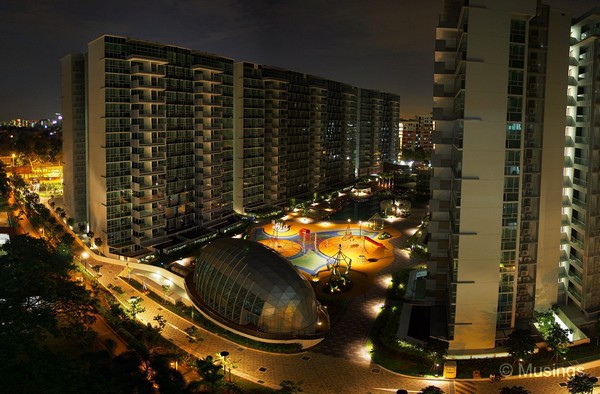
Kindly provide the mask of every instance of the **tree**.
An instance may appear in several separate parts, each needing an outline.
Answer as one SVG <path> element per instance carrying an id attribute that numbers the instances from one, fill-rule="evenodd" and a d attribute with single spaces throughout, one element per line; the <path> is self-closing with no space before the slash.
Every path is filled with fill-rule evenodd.
<path id="1" fill-rule="evenodd" d="M 424 348 L 424 350 L 432 361 L 433 362 L 432 369 L 437 369 L 443 361 L 447 354 L 449 343 L 446 341 L 433 337 L 429 337 L 426 341 Z"/>
<path id="2" fill-rule="evenodd" d="M 24 193 L 26 189 L 26 184 L 24 180 L 21 176 L 17 175 L 12 175 L 14 176 L 10 179 L 12 180 L 12 185 L 15 197 L 17 200 L 22 201 Z"/>
<path id="3" fill-rule="evenodd" d="M 66 223 L 69 227 L 73 227 L 74 223 L 75 225 L 75 220 L 71 217 L 67 219 Z"/>
<path id="4" fill-rule="evenodd" d="M 523 387 L 521 386 L 514 386 L 510 387 L 506 386 L 501 389 L 500 394 L 531 394 L 531 392 Z"/>
<path id="5" fill-rule="evenodd" d="M 280 393 L 291 394 L 295 394 L 303 391 L 301 387 L 302 381 L 296 382 L 289 380 L 285 380 L 281 382 L 280 381 L 279 385 L 281 388 L 276 392 Z"/>
<path id="6" fill-rule="evenodd" d="M 420 390 L 420 393 L 423 394 L 444 394 L 444 391 L 438 387 L 436 386 L 428 386 Z"/>
<path id="7" fill-rule="evenodd" d="M 0 162 L 0 194 L 5 197 L 7 197 L 12 189 L 11 186 L 10 180 L 8 176 L 6 171 L 6 167 L 4 163 Z"/>
<path id="8" fill-rule="evenodd" d="M 134 321 L 138 314 L 142 313 L 146 310 L 145 309 L 141 304 L 143 301 L 142 297 L 136 296 L 129 298 L 129 303 L 128 312 Z"/>
<path id="9" fill-rule="evenodd" d="M 100 248 L 102 246 L 103 242 L 101 238 L 99 237 L 98 237 L 94 239 L 94 243 L 96 246 L 96 247 Z"/>
<path id="10" fill-rule="evenodd" d="M 597 384 L 598 378 L 589 375 L 589 374 L 582 372 L 578 372 L 578 373 L 570 377 L 567 383 L 567 387 L 570 394 L 583 394 L 592 393 L 594 388 Z"/>
<path id="11" fill-rule="evenodd" d="M 213 390 L 222 384 L 224 376 L 222 372 L 222 366 L 215 364 L 214 360 L 212 356 L 209 355 L 205 358 L 196 360 L 196 369 L 202 380 L 205 384 Z"/>
<path id="12" fill-rule="evenodd" d="M 505 345 L 507 349 L 509 354 L 517 361 L 521 361 L 526 359 L 533 354 L 536 346 L 535 341 L 531 334 L 530 330 L 516 330 L 509 335 Z"/>
<path id="13" fill-rule="evenodd" d="M 72 374 L 76 375 L 82 372 L 73 355 L 63 350 L 62 346 L 66 341 L 69 349 L 85 349 L 90 348 L 93 337 L 90 327 L 94 320 L 94 303 L 89 292 L 77 281 L 70 278 L 69 273 L 73 268 L 70 257 L 61 255 L 43 240 L 25 235 L 16 235 L 2 247 L 4 254 L 0 258 L 0 330 L 0 352 L 2 359 L 0 366 L 0 381 L 5 392 L 101 392 L 92 390 L 85 390 L 85 385 L 76 391 L 71 388 L 86 382 L 86 378 L 76 382 L 71 382 Z M 31 374 L 31 368 L 35 368 L 37 374 Z M 67 391 L 65 385 L 69 386 Z"/>
<path id="14" fill-rule="evenodd" d="M 181 373 L 170 366 L 170 361 L 166 356 L 156 354 L 150 359 L 150 365 L 153 372 L 151 377 L 154 382 L 159 388 L 159 392 L 162 394 L 177 394 L 185 392 L 186 384 L 184 377 Z"/>
<path id="15" fill-rule="evenodd" d="M 159 333 L 163 331 L 166 326 L 167 320 L 161 315 L 158 315 L 154 316 L 153 320 L 157 322 L 157 328 Z"/>
<path id="16" fill-rule="evenodd" d="M 545 312 L 535 311 L 534 316 L 538 325 L 538 330 L 545 340 L 552 326 L 556 323 L 554 317 L 554 313 L 551 309 Z"/>
<path id="17" fill-rule="evenodd" d="M 551 328 L 546 339 L 546 343 L 553 353 L 555 358 L 564 358 L 568 351 L 569 350 L 567 346 L 570 342 L 569 339 L 569 335 L 572 331 L 569 329 L 564 329 L 559 326 L 556 322 Z"/>
<path id="18" fill-rule="evenodd" d="M 167 298 L 169 291 L 171 287 L 171 286 L 167 284 L 163 284 L 161 287 L 163 292 L 163 302 L 165 303 L 167 302 Z"/>

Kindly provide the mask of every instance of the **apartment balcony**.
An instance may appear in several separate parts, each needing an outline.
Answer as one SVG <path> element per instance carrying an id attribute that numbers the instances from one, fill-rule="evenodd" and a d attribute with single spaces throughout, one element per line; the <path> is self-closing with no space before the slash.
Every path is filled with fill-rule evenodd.
<path id="1" fill-rule="evenodd" d="M 151 216 L 161 215 L 164 213 L 164 209 L 154 208 L 156 209 L 140 210 L 132 209 L 132 217 L 136 219 L 142 219 Z"/>
<path id="2" fill-rule="evenodd" d="M 166 125 L 164 124 L 150 125 L 145 125 L 147 124 L 142 125 L 134 124 L 135 125 L 131 125 L 131 132 L 134 133 L 151 133 L 162 132 L 166 131 Z"/>
<path id="3" fill-rule="evenodd" d="M 152 111 L 136 110 L 131 110 L 131 117 L 134 118 L 148 118 L 165 117 L 167 113 L 163 110 Z"/>
<path id="4" fill-rule="evenodd" d="M 580 220 L 572 217 L 571 220 L 571 224 L 575 225 L 575 226 L 579 227 L 580 230 L 584 230 L 585 231 L 586 226 L 585 221 Z"/>
<path id="5" fill-rule="evenodd" d="M 589 143 L 589 139 L 586 137 L 579 136 L 575 136 L 575 143 L 578 144 L 587 144 Z"/>
<path id="6" fill-rule="evenodd" d="M 198 85 L 194 86 L 193 91 L 194 93 L 198 94 L 202 94 L 208 97 L 213 96 L 220 96 L 222 93 L 222 91 L 218 84 L 212 83 L 211 84 L 209 80 L 209 86 Z"/>
<path id="7" fill-rule="evenodd" d="M 130 67 L 130 74 L 135 75 L 142 75 L 157 76 L 162 77 L 166 76 L 166 70 L 165 66 L 161 65 L 154 66 L 144 65 L 134 65 Z"/>
<path id="8" fill-rule="evenodd" d="M 206 109 L 202 111 L 195 111 L 194 113 L 194 117 L 198 119 L 207 118 L 221 118 L 223 114 L 219 111 L 215 110 L 212 111 L 208 109 Z M 195 102 L 196 105 L 203 105 L 204 100 L 202 99 L 196 99 Z"/>
<path id="9" fill-rule="evenodd" d="M 584 265 L 583 261 L 572 255 L 570 255 L 569 258 L 571 265 L 582 270 L 584 266 Z"/>
<path id="10" fill-rule="evenodd" d="M 148 196 L 135 197 L 137 196 L 132 196 L 132 203 L 135 205 L 142 205 L 151 203 L 156 202 L 160 202 L 165 200 L 165 195 L 162 193 L 152 195 Z"/>
<path id="11" fill-rule="evenodd" d="M 160 180 L 160 181 L 155 183 L 149 182 L 133 182 L 131 183 L 133 191 L 138 192 L 145 190 L 155 189 L 160 190 L 164 190 L 166 183 L 164 180 Z"/>
<path id="12" fill-rule="evenodd" d="M 133 104 L 138 104 L 138 103 L 142 104 L 144 103 L 157 104 L 165 104 L 166 102 L 166 96 L 162 95 L 163 96 L 157 96 L 153 97 L 149 95 L 131 95 L 131 101 L 129 101 Z"/>
<path id="13" fill-rule="evenodd" d="M 587 167 L 587 166 L 589 162 L 588 160 L 583 158 L 575 157 L 574 159 L 574 163 L 577 165 Z"/>
<path id="14" fill-rule="evenodd" d="M 578 239 L 574 237 L 571 237 L 570 241 L 572 245 L 577 247 L 578 248 L 582 251 L 584 250 L 584 245 L 583 241 Z"/>
<path id="15" fill-rule="evenodd" d="M 573 184 L 586 188 L 588 187 L 588 185 L 587 181 L 579 178 L 575 178 L 574 176 L 573 180 Z"/>
<path id="16" fill-rule="evenodd" d="M 435 62 L 434 65 L 434 74 L 447 75 L 452 75 L 455 73 L 454 69 L 450 66 L 451 67 L 447 67 L 445 62 Z"/>
<path id="17" fill-rule="evenodd" d="M 576 285 L 576 286 L 580 291 L 582 288 L 582 279 L 574 275 L 571 275 L 570 274 L 569 279 L 572 283 Z"/>
<path id="18" fill-rule="evenodd" d="M 167 222 L 163 219 L 160 219 L 156 220 L 152 220 L 142 223 L 137 223 L 133 222 L 132 224 L 132 228 L 133 230 L 138 232 L 142 232 L 156 228 L 164 227 L 166 223 Z"/>
<path id="19" fill-rule="evenodd" d="M 133 162 L 152 161 L 161 160 L 165 160 L 166 158 L 166 153 L 164 152 L 154 152 L 151 154 L 132 154 L 131 157 L 131 161 Z"/>
<path id="20" fill-rule="evenodd" d="M 131 175 L 134 176 L 141 177 L 139 176 L 144 176 L 155 175 L 164 174 L 166 167 L 162 165 L 158 166 L 156 166 L 148 169 L 144 168 L 132 168 L 131 171 Z"/>
<path id="21" fill-rule="evenodd" d="M 194 73 L 194 79 L 192 79 L 196 82 L 201 82 L 204 84 L 208 84 L 212 86 L 222 85 L 221 75 L 218 75 L 224 71 L 218 70 L 211 70 L 214 71 L 218 71 L 218 73 L 212 73 L 208 72 L 204 73 Z"/>
<path id="22" fill-rule="evenodd" d="M 205 98 L 199 99 L 201 98 L 197 98 L 193 101 L 195 105 L 200 105 L 204 107 L 222 107 L 222 100 L 219 98 Z"/>
<path id="23" fill-rule="evenodd" d="M 130 84 L 130 88 L 133 89 L 157 90 L 165 90 L 165 80 L 160 79 L 162 80 L 155 81 L 156 83 L 155 84 L 142 80 L 132 80 Z"/>
<path id="24" fill-rule="evenodd" d="M 577 207 L 584 210 L 587 209 L 585 201 L 580 200 L 576 198 L 572 198 L 572 204 Z"/>

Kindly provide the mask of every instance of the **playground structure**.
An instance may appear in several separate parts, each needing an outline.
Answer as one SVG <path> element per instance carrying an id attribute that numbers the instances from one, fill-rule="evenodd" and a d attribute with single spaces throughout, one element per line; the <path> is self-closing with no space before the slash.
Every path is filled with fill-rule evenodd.
<path id="1" fill-rule="evenodd" d="M 289 260 L 296 268 L 312 282 L 319 293 L 326 297 L 343 298 L 361 295 L 373 283 L 372 278 L 383 268 L 394 261 L 393 245 L 389 242 L 402 234 L 394 227 L 385 226 L 383 230 L 373 229 L 368 221 L 309 221 L 298 214 L 284 219 L 286 224 L 285 231 L 273 221 L 263 226 L 255 228 L 251 236 L 253 240 L 263 244 Z"/>
<path id="2" fill-rule="evenodd" d="M 337 253 L 330 257 L 327 261 L 327 270 L 331 272 L 327 286 L 328 292 L 333 293 L 343 291 L 347 289 L 350 283 L 349 275 L 351 268 L 352 259 L 343 253 L 341 244 L 340 243 Z"/>

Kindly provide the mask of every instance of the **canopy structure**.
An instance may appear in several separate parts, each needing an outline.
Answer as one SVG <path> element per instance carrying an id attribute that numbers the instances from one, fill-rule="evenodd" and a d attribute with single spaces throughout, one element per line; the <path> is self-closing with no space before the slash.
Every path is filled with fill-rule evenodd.
<path id="1" fill-rule="evenodd" d="M 371 229 L 376 230 L 378 231 L 383 229 L 385 225 L 384 223 L 384 219 L 377 213 L 376 213 L 369 219 L 368 224 Z"/>

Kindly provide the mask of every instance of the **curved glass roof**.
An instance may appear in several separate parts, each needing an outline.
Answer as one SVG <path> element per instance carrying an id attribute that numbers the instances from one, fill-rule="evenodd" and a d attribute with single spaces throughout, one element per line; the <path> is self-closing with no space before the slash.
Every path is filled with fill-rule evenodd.
<path id="1" fill-rule="evenodd" d="M 292 337 L 299 335 L 313 335 L 327 330 L 328 320 L 321 310 L 310 282 L 286 259 L 262 244 L 240 239 L 224 238 L 213 241 L 203 249 L 197 260 L 193 280 L 193 285 L 198 297 L 204 305 L 200 306 L 208 308 L 222 318 L 236 325 L 259 332 L 274 334 L 281 334 Z"/>

